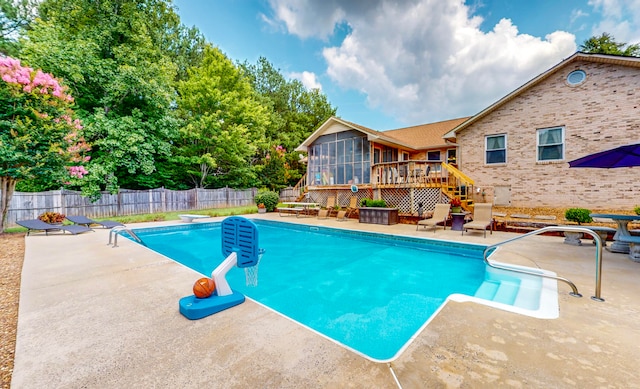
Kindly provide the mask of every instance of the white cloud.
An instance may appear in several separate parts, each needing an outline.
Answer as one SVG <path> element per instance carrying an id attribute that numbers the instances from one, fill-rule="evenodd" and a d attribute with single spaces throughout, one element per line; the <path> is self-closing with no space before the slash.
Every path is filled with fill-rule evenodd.
<path id="1" fill-rule="evenodd" d="M 580 9 L 573 9 L 570 16 L 570 21 L 572 24 L 579 20 L 579 19 L 588 17 L 590 15 L 589 14 Z"/>
<path id="2" fill-rule="evenodd" d="M 331 35 L 337 23 L 348 23 L 351 32 L 338 47 L 326 47 L 323 51 L 329 77 L 342 88 L 358 90 L 366 95 L 370 106 L 393 116 L 409 125 L 472 115 L 573 53 L 576 49 L 574 34 L 558 31 L 551 33 L 543 39 L 520 33 L 510 20 L 502 19 L 488 34 L 480 30 L 482 18 L 474 16 L 462 0 L 375 0 L 328 0 L 320 2 L 309 0 L 270 0 L 275 14 L 291 33 L 304 38 L 315 36 L 323 39 Z"/>
<path id="3" fill-rule="evenodd" d="M 593 7 L 596 11 L 602 14 L 602 20 L 592 28 L 592 35 L 600 35 L 605 32 L 608 33 L 615 38 L 616 42 L 640 43 L 640 0 L 590 0 L 589 5 Z"/>
<path id="4" fill-rule="evenodd" d="M 300 72 L 302 73 L 294 72 L 290 73 L 289 76 L 290 78 L 299 80 L 303 84 L 306 89 L 310 90 L 315 89 L 322 90 L 322 86 L 318 80 L 315 73 L 306 71 Z"/>

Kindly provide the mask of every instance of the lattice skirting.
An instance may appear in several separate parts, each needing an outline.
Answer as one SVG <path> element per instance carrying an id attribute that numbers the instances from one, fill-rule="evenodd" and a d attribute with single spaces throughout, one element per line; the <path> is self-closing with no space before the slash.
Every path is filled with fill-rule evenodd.
<path id="1" fill-rule="evenodd" d="M 348 207 L 351 196 L 357 196 L 359 205 L 361 199 L 368 198 L 372 199 L 377 197 L 376 192 L 386 202 L 389 207 L 398 207 L 400 213 L 411 214 L 417 214 L 419 203 L 422 203 L 422 207 L 423 211 L 432 211 L 437 203 L 448 202 L 447 197 L 442 194 L 440 188 L 403 188 L 399 189 L 362 189 L 355 193 L 348 189 L 313 190 L 309 192 L 309 196 L 308 201 L 318 203 L 325 207 L 328 197 L 334 196 L 341 207 Z"/>

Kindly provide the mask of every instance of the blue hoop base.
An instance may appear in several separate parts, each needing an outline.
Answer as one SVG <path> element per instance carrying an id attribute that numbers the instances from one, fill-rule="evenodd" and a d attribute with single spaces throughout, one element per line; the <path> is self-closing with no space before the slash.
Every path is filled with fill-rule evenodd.
<path id="1" fill-rule="evenodd" d="M 182 315 L 191 320 L 200 319 L 240 304 L 245 301 L 245 296 L 238 292 L 233 292 L 232 294 L 224 296 L 219 296 L 215 294 L 207 298 L 198 298 L 193 295 L 184 297 L 179 300 L 179 310 Z"/>

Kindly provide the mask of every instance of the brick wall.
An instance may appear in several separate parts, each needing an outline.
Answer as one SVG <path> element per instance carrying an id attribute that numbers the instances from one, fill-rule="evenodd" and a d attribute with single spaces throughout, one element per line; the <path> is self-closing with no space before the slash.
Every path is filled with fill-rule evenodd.
<path id="1" fill-rule="evenodd" d="M 494 187 L 500 187 L 499 193 L 510 193 L 510 205 L 518 207 L 582 207 L 594 210 L 610 208 L 629 210 L 640 203 L 640 168 L 604 169 L 569 168 L 568 161 L 602 150 L 640 141 L 640 69 L 629 67 L 585 61 L 569 62 L 560 67 L 546 79 L 517 96 L 467 128 L 458 133 L 458 163 L 463 171 L 476 181 L 476 187 L 486 187 L 487 201 L 493 201 Z M 536 129 L 565 126 L 565 159 L 560 162 L 536 163 Z M 507 163 L 499 165 L 484 164 L 485 135 L 507 134 Z M 566 84 L 566 76 L 575 69 L 583 69 L 587 75 L 585 82 L 573 87 Z"/>

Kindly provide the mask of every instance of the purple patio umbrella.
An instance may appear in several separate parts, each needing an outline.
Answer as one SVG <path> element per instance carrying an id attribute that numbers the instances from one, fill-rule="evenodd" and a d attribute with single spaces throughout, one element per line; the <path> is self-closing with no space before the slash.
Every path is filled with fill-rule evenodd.
<path id="1" fill-rule="evenodd" d="M 592 154 L 586 156 L 569 162 L 570 167 L 581 168 L 614 168 L 640 166 L 640 143 L 636 143 L 615 148 Z"/>

